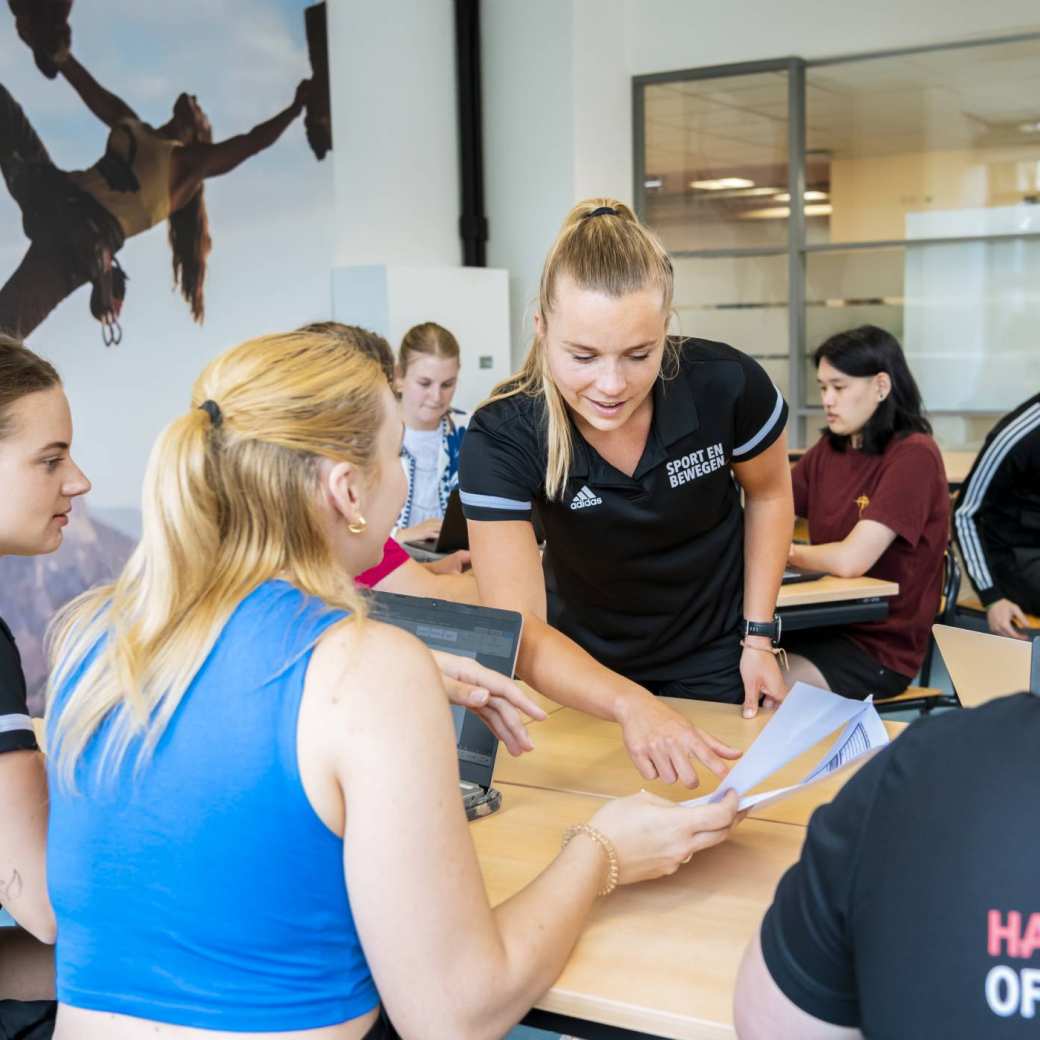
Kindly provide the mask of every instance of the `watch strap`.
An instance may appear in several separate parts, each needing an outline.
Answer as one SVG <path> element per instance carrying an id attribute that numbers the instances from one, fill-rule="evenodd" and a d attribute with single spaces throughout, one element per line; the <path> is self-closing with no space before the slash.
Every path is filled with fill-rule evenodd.
<path id="1" fill-rule="evenodd" d="M 777 615 L 769 622 L 757 622 L 744 619 L 744 636 L 769 637 L 774 644 L 779 642 L 782 629 L 782 621 Z"/>

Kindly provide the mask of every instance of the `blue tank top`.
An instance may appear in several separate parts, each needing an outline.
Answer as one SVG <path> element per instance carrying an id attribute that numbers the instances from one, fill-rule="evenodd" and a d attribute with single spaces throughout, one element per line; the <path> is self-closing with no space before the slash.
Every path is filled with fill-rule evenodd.
<path id="1" fill-rule="evenodd" d="M 73 1006 L 213 1030 L 274 1032 L 328 1026 L 355 1018 L 376 1006 L 379 998 L 353 921 L 343 871 L 343 842 L 316 815 L 302 787 L 296 751 L 297 721 L 310 653 L 322 632 L 344 616 L 280 580 L 263 584 L 239 604 L 192 682 L 147 765 L 134 775 L 138 743 L 133 743 L 118 772 L 98 781 L 95 770 L 110 720 L 95 734 L 76 766 L 77 793 L 69 793 L 52 774 L 48 862 L 49 889 L 59 928 L 56 955 L 58 1000 Z M 53 723 L 90 657 L 59 693 L 49 715 Z"/>

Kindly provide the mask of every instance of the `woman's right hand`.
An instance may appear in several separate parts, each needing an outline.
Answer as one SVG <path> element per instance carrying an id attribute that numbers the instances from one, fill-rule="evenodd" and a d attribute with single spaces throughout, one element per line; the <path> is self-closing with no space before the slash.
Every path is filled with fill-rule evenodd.
<path id="1" fill-rule="evenodd" d="M 312 79 L 305 79 L 300 81 L 296 89 L 293 102 L 290 107 L 298 114 L 302 112 L 308 103 L 312 86 Z"/>
<path id="2" fill-rule="evenodd" d="M 611 841 L 617 854 L 619 869 L 619 884 L 630 884 L 672 874 L 695 853 L 723 842 L 740 818 L 738 811 L 739 797 L 732 789 L 718 803 L 684 806 L 645 791 L 606 803 L 588 822 Z"/>
<path id="3" fill-rule="evenodd" d="M 400 542 L 419 541 L 432 538 L 438 539 L 443 520 L 436 518 L 430 518 L 411 527 L 399 529 L 395 539 Z"/>

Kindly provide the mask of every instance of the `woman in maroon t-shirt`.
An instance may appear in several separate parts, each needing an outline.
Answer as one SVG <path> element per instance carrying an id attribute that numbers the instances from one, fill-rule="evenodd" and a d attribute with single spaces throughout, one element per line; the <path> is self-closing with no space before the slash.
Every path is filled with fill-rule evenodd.
<path id="1" fill-rule="evenodd" d="M 870 576 L 899 583 L 900 593 L 890 601 L 886 620 L 793 633 L 782 640 L 790 657 L 789 681 L 802 680 L 851 697 L 892 696 L 905 690 L 921 666 L 941 594 L 944 554 L 949 538 L 950 501 L 942 458 L 923 413 L 920 394 L 897 339 L 878 327 L 864 326 L 829 338 L 814 354 L 827 424 L 825 435 L 801 458 L 793 473 L 795 513 L 808 520 L 811 545 L 791 545 L 791 564 L 844 577 Z"/>

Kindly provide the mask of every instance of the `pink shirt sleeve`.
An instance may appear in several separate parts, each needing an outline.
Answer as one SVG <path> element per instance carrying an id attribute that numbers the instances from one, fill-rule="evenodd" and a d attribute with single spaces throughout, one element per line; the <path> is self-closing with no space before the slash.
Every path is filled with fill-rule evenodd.
<path id="1" fill-rule="evenodd" d="M 379 564 L 355 577 L 355 585 L 367 588 L 375 588 L 380 581 L 396 570 L 410 558 L 407 552 L 392 537 L 385 542 L 383 549 L 383 556 Z"/>

